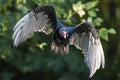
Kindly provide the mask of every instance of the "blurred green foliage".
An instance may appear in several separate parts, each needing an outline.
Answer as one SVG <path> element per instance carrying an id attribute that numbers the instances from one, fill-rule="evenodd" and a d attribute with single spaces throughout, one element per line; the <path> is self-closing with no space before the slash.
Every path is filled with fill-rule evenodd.
<path id="1" fill-rule="evenodd" d="M 111 22 L 114 26 L 118 24 L 114 25 L 114 18 L 116 17 L 113 17 L 113 21 L 110 21 L 109 17 L 105 17 L 107 16 L 111 13 L 107 12 L 109 5 L 109 1 L 107 0 L 102 2 L 104 2 L 108 4 L 106 5 L 102 5 L 101 1 L 96 0 L 98 1 L 90 0 L 92 1 L 80 0 L 81 1 L 75 0 L 25 0 L 0 0 L 0 52 L 0 80 L 35 80 L 33 79 L 40 80 L 84 80 L 88 79 L 89 73 L 89 72 L 84 62 L 84 57 L 80 50 L 77 49 L 73 46 L 70 47 L 70 53 L 64 55 L 56 54 L 50 50 L 50 46 L 53 38 L 53 34 L 49 35 L 51 36 L 46 36 L 45 34 L 41 33 L 35 33 L 34 36 L 26 41 L 17 48 L 13 47 L 13 42 L 12 38 L 13 32 L 12 30 L 14 26 L 17 22 L 19 20 L 26 14 L 33 9 L 39 6 L 45 5 L 47 4 L 51 4 L 55 7 L 56 13 L 58 17 L 61 21 L 62 22 L 67 25 L 76 25 L 80 23 L 81 22 L 88 21 L 93 23 L 98 31 L 103 43 L 104 48 L 106 57 L 106 68 L 102 70 L 98 70 L 96 74 L 93 76 L 94 80 L 103 80 L 107 79 L 112 80 L 119 80 L 120 78 L 120 72 L 118 69 L 120 66 L 119 59 L 120 55 L 118 53 L 120 52 L 118 51 L 119 45 L 118 48 L 114 42 L 114 38 L 110 39 L 111 40 L 108 39 L 109 35 L 110 34 L 114 35 L 118 35 L 116 31 L 116 27 L 114 27 L 111 25 L 107 25 Z M 116 52 L 116 55 L 117 56 L 113 56 L 112 52 Z M 119 20 L 119 16 L 118 14 L 117 20 Z M 117 48 L 112 48 L 112 47 L 116 46 Z M 119 11 L 120 7 L 119 7 L 117 11 Z M 101 15 L 104 13 L 106 15 Z M 108 22 L 105 20 L 109 20 Z M 110 63 L 111 67 L 109 65 Z M 111 27 L 106 27 L 109 26 Z M 110 42 L 105 42 L 108 41 Z"/>

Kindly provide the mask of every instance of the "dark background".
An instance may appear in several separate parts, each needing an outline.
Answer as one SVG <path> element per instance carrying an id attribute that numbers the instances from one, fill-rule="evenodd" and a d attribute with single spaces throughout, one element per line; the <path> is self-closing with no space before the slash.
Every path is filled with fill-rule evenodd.
<path id="1" fill-rule="evenodd" d="M 101 69 L 97 71 L 95 75 L 92 78 L 92 80 L 120 80 L 120 36 L 119 38 L 120 32 L 120 4 L 119 6 L 120 0 L 96 0 L 98 1 L 90 0 L 79 0 L 81 1 L 75 0 L 0 0 L 0 80 L 87 80 L 89 76 L 89 72 L 84 62 L 84 57 L 80 50 L 77 49 L 73 46 L 70 47 L 70 53 L 64 55 L 56 54 L 50 50 L 50 46 L 52 41 L 53 34 L 49 35 L 51 36 L 46 36 L 45 34 L 41 33 L 35 33 L 34 36 L 23 43 L 17 48 L 13 47 L 13 42 L 12 38 L 13 32 L 12 30 L 14 26 L 17 22 L 19 20 L 27 13 L 36 7 L 48 4 L 52 4 L 55 7 L 56 13 L 59 19 L 65 24 L 70 26 L 74 26 L 78 24 L 87 20 L 92 21 L 96 28 L 99 33 L 103 47 L 105 55 L 106 61 L 105 69 Z"/>

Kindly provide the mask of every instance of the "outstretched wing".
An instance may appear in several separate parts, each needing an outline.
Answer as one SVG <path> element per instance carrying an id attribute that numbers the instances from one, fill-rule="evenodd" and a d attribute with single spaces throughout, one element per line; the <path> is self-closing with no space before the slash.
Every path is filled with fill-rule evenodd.
<path id="1" fill-rule="evenodd" d="M 18 46 L 19 44 L 23 42 L 29 38 L 33 35 L 35 31 L 44 32 L 46 34 L 50 34 L 54 29 L 55 31 L 57 23 L 55 11 L 53 6 L 49 5 L 48 5 L 46 6 L 39 7 L 33 10 L 29 13 L 27 14 L 19 21 L 18 22 L 13 29 L 14 32 L 13 37 L 14 42 L 14 46 Z"/>
<path id="2" fill-rule="evenodd" d="M 80 24 L 75 27 L 75 31 L 72 35 L 70 39 L 70 43 L 71 45 L 75 45 L 77 48 L 81 49 L 85 57 L 85 62 L 90 71 L 90 76 L 88 77 L 92 77 L 96 71 L 96 70 L 100 68 L 101 64 L 103 69 L 104 68 L 105 62 L 103 50 L 101 43 L 96 30 L 93 26 L 93 25 L 87 22 L 84 23 Z"/>

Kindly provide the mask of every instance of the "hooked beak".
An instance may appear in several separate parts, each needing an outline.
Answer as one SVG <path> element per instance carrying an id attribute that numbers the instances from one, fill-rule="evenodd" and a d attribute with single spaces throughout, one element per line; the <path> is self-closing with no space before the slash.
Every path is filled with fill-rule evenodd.
<path id="1" fill-rule="evenodd" d="M 62 36 L 66 39 L 66 35 Z"/>
<path id="2" fill-rule="evenodd" d="M 65 31 L 63 31 L 62 34 L 65 40 L 67 37 L 67 32 Z"/>

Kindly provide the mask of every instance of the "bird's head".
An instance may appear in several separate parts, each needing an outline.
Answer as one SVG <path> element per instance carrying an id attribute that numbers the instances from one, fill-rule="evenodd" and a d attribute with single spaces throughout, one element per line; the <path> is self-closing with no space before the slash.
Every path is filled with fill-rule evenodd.
<path id="1" fill-rule="evenodd" d="M 59 32 L 61 37 L 65 39 L 69 36 L 68 32 L 66 30 L 62 30 Z"/>

